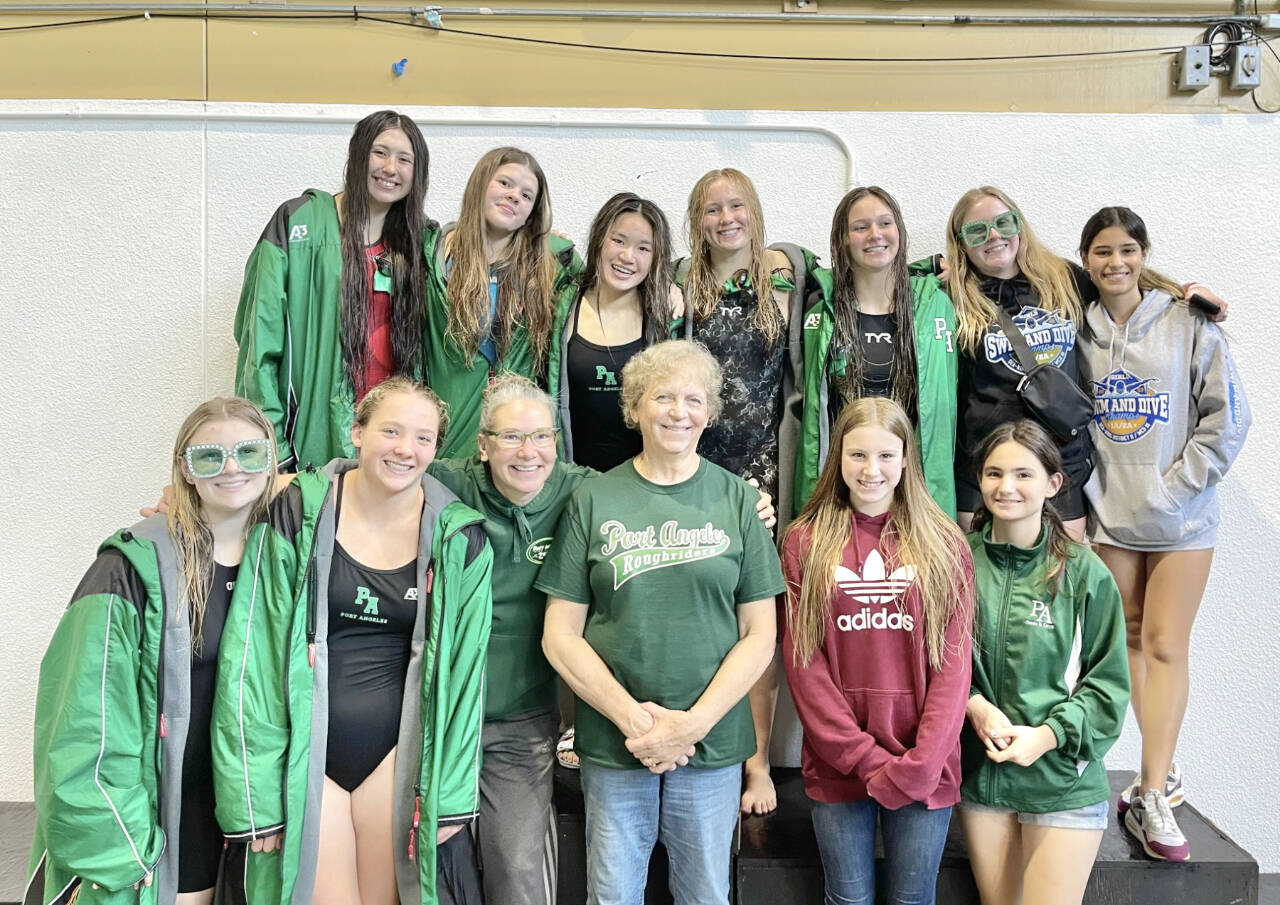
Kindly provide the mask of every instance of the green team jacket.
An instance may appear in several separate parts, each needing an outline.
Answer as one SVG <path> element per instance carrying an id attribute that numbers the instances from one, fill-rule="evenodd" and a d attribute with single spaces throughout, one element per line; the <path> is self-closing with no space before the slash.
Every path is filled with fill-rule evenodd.
<path id="1" fill-rule="evenodd" d="M 556 461 L 540 494 L 523 507 L 511 503 L 494 486 L 487 466 L 476 454 L 471 459 L 435 460 L 428 471 L 468 505 L 485 515 L 484 530 L 492 548 L 500 581 L 494 582 L 492 627 L 488 648 L 485 720 L 507 720 L 553 710 L 556 705 L 556 674 L 540 649 L 547 596 L 532 586 L 569 496 L 585 478 L 597 474 L 591 469 Z"/>
<path id="2" fill-rule="evenodd" d="M 1035 547 L 1028 549 L 992 542 L 990 525 L 968 537 L 973 556 L 978 610 L 971 693 L 979 693 L 1002 710 L 1014 725 L 1050 726 L 1058 744 L 1028 767 L 993 762 L 968 722 L 962 732 L 962 799 L 979 804 L 1036 813 L 1075 809 L 1106 800 L 1110 793 L 1103 757 L 1120 735 L 1130 695 L 1123 611 L 1117 585 L 1101 560 L 1085 546 L 1073 544 L 1056 592 L 1051 595 L 1043 578 L 1046 554 L 1045 532 Z"/>
<path id="3" fill-rule="evenodd" d="M 183 758 L 188 727 L 190 684 L 190 629 L 184 606 L 179 606 L 181 584 L 176 549 L 163 516 L 155 516 L 107 539 L 77 589 L 54 634 L 41 665 L 37 689 L 34 737 L 34 785 L 37 820 L 24 903 L 65 903 L 77 894 L 81 904 L 170 905 L 176 900 Z M 153 885 L 132 888 L 149 873 L 154 873 Z"/>
<path id="4" fill-rule="evenodd" d="M 523 323 L 517 325 L 505 354 L 499 362 L 493 364 L 478 350 L 469 362 L 463 360 L 463 352 L 447 337 L 449 304 L 445 281 L 444 237 L 454 228 L 452 223 L 442 229 L 431 228 L 426 237 L 426 255 L 429 263 L 426 343 L 429 384 L 449 406 L 449 427 L 438 455 L 442 458 L 465 458 L 475 451 L 483 392 L 497 374 L 510 371 L 525 376 L 546 387 L 546 374 L 534 373 L 534 350 L 527 330 Z M 574 299 L 583 265 L 571 241 L 553 234 L 548 239 L 550 250 L 557 260 L 557 274 L 553 288 L 553 299 L 557 317 Z M 557 351 L 549 348 L 549 357 Z"/>
<path id="5" fill-rule="evenodd" d="M 327 597 L 336 530 L 330 479 L 356 463 L 338 459 L 321 472 L 307 470 L 272 502 L 267 521 L 250 535 L 221 644 L 212 731 L 217 818 L 229 838 L 248 840 L 283 832 L 281 853 L 248 853 L 249 905 L 310 902 L 315 879 L 328 724 Z M 471 821 L 478 812 L 485 653 L 490 630 L 492 553 L 480 528 L 481 517 L 431 477 L 423 475 L 424 505 L 418 556 L 418 606 L 407 673 L 391 809 L 397 886 L 401 903 L 436 904 L 436 827 Z"/>
<path id="6" fill-rule="evenodd" d="M 926 482 L 934 500 L 953 520 L 955 516 L 954 452 L 956 428 L 958 363 L 954 338 L 956 319 L 953 305 L 935 276 L 912 275 L 910 279 L 914 297 L 913 315 L 917 356 L 918 406 L 917 443 L 921 456 Z M 831 305 L 833 290 L 831 270 L 821 267 L 811 274 L 820 287 L 811 293 L 803 324 L 804 391 L 799 448 L 795 464 L 795 512 L 799 512 L 813 491 L 829 450 L 831 427 L 839 414 L 838 401 L 829 399 L 829 376 L 844 374 L 845 361 L 831 349 L 835 325 Z"/>
<path id="7" fill-rule="evenodd" d="M 281 467 L 320 466 L 334 458 L 354 455 L 349 438 L 355 403 L 354 388 L 342 362 L 340 309 L 342 270 L 341 241 L 337 211 L 333 195 L 310 188 L 303 195 L 279 206 L 248 259 L 234 327 L 238 348 L 234 391 L 258 405 L 275 424 Z M 425 237 L 428 264 L 438 227 L 429 221 Z"/>

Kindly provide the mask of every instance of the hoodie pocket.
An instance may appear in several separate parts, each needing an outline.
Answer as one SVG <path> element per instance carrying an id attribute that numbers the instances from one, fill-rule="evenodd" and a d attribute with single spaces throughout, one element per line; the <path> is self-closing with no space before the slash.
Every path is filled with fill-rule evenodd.
<path id="1" fill-rule="evenodd" d="M 914 693 L 905 690 L 853 689 L 845 688 L 843 694 L 860 726 L 876 740 L 880 747 L 897 757 L 914 745 L 919 718 Z"/>
<path id="2" fill-rule="evenodd" d="M 1175 543 L 1184 533 L 1184 514 L 1170 495 L 1160 473 L 1153 463 L 1131 465 L 1123 470 L 1127 471 L 1124 489 L 1104 479 L 1102 483 L 1103 496 L 1097 501 L 1103 527 L 1108 535 L 1120 543 L 1144 546 Z"/>

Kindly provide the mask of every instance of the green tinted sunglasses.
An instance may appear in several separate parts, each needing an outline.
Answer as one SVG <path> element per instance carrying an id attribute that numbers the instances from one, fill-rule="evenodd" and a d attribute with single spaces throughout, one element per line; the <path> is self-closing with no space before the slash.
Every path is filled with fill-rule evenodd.
<path id="1" fill-rule="evenodd" d="M 228 457 L 234 457 L 240 470 L 246 473 L 257 473 L 265 471 L 271 466 L 273 457 L 271 440 L 262 438 L 238 441 L 230 450 L 219 444 L 200 444 L 187 447 L 183 454 L 190 474 L 197 478 L 211 478 L 223 473 Z"/>
<path id="2" fill-rule="evenodd" d="M 997 215 L 990 220 L 975 220 L 964 223 L 960 229 L 960 237 L 967 247 L 979 247 L 987 242 L 993 228 L 999 237 L 1008 238 L 1018 235 L 1021 231 L 1020 217 L 1016 211 L 1008 210 Z"/>

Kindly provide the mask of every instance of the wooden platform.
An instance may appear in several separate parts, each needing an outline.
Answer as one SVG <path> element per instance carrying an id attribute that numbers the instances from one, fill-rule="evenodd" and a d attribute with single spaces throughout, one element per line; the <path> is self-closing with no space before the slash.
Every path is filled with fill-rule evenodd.
<path id="1" fill-rule="evenodd" d="M 1086 895 L 1086 905 L 1280 905 L 1280 877 L 1271 875 L 1260 899 L 1257 862 L 1188 803 L 1177 810 L 1179 821 L 1190 842 L 1194 860 L 1188 864 L 1166 864 L 1148 859 L 1114 819 L 1104 838 Z M 822 902 L 822 874 L 801 779 L 796 770 L 779 770 L 775 771 L 781 808 L 769 817 L 745 819 L 741 824 L 731 886 L 737 905 L 817 905 Z M 585 871 L 582 798 L 577 773 L 557 768 L 556 791 L 560 838 L 559 905 L 582 905 L 585 901 Z M 0 802 L 0 905 L 16 905 L 21 899 L 34 822 L 34 808 L 29 802 Z M 941 865 L 938 888 L 938 905 L 978 905 L 959 828 L 954 822 Z M 666 856 L 659 846 L 651 863 L 646 905 L 671 903 L 666 881 Z M 1129 774 L 1111 773 L 1112 787 L 1118 793 Z"/>
<path id="2" fill-rule="evenodd" d="M 1185 865 L 1152 861 L 1114 818 L 1104 837 L 1085 896 L 1085 905 L 1258 905 L 1259 875 L 1256 861 L 1188 803 L 1177 810 L 1178 821 L 1190 843 L 1194 861 Z M 766 817 L 746 818 L 740 825 L 731 887 L 736 905 L 819 905 L 822 901 L 822 872 L 810 819 L 810 808 L 798 770 L 775 770 L 780 805 L 778 811 Z M 582 801 L 575 771 L 558 770 L 556 793 L 560 832 L 559 905 L 582 905 L 585 901 Z M 953 822 L 942 861 L 938 885 L 937 905 L 977 905 L 978 900 L 957 820 Z M 672 902 L 666 889 L 665 856 L 660 854 L 651 865 L 646 905 Z M 1117 795 L 1131 775 L 1114 771 L 1109 778 Z"/>

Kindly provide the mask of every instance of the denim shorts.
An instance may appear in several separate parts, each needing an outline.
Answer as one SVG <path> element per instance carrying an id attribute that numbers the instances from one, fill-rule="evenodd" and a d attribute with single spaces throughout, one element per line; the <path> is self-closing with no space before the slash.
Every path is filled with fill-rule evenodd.
<path id="1" fill-rule="evenodd" d="M 1042 813 L 1017 812 L 1009 808 L 991 807 L 967 801 L 961 801 L 960 807 L 976 812 L 1011 814 L 1016 813 L 1020 824 L 1069 829 L 1104 830 L 1108 827 L 1109 801 L 1104 800 L 1095 804 L 1073 809 Z"/>

